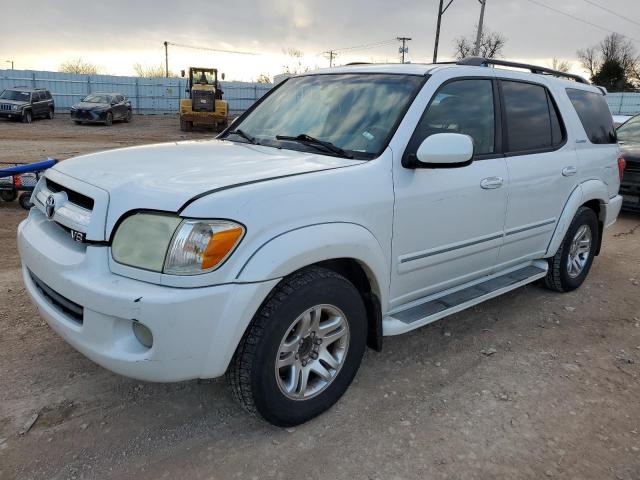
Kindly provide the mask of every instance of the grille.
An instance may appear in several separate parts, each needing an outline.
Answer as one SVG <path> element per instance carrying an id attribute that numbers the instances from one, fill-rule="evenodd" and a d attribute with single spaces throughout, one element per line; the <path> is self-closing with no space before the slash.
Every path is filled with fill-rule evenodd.
<path id="1" fill-rule="evenodd" d="M 625 168 L 625 173 L 629 172 L 630 173 L 640 173 L 640 162 L 634 162 L 628 161 Z"/>
<path id="2" fill-rule="evenodd" d="M 12 105 L 10 104 L 0 104 L 0 110 L 10 110 L 12 109 Z"/>
<path id="3" fill-rule="evenodd" d="M 191 93 L 193 98 L 192 103 L 192 107 L 193 111 L 200 111 L 211 112 L 215 111 L 215 100 L 213 92 L 205 91 L 196 91 Z"/>
<path id="4" fill-rule="evenodd" d="M 92 211 L 94 206 L 94 200 L 91 198 L 79 193 L 74 191 L 55 182 L 49 179 L 46 179 L 46 183 L 47 189 L 54 193 L 61 192 L 65 192 L 69 201 L 70 202 L 79 206 L 87 210 Z"/>
<path id="5" fill-rule="evenodd" d="M 83 324 L 83 307 L 62 296 L 49 287 L 30 271 L 29 273 L 36 287 L 43 296 L 47 300 L 58 310 L 74 321 L 79 324 Z"/>

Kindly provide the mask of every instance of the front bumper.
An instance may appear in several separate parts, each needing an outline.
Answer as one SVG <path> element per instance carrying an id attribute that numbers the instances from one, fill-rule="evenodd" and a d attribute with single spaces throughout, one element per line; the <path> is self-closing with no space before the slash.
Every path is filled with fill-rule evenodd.
<path id="1" fill-rule="evenodd" d="M 634 165 L 635 169 L 630 171 L 625 171 L 623 180 L 620 186 L 620 194 L 624 197 L 623 205 L 623 209 L 631 211 L 640 212 L 640 167 L 637 163 Z"/>
<path id="2" fill-rule="evenodd" d="M 106 121 L 106 117 L 107 111 L 105 110 L 98 111 L 88 110 L 71 110 L 70 115 L 71 119 L 75 121 L 88 122 L 93 122 L 100 123 Z"/>
<path id="3" fill-rule="evenodd" d="M 76 349 L 100 365 L 114 372 L 140 380 L 166 382 L 200 378 L 212 378 L 224 374 L 237 345 L 252 317 L 278 280 L 249 284 L 227 284 L 203 288 L 177 288 L 161 286 L 126 278 L 110 272 L 108 266 L 109 247 L 88 245 L 73 242 L 62 228 L 47 220 L 39 211 L 32 209 L 29 218 L 21 223 L 18 229 L 18 242 L 22 263 L 23 278 L 27 291 L 41 315 L 57 333 Z M 133 320 L 148 326 L 153 335 L 153 345 L 148 349 L 138 341 L 132 330 Z M 60 305 L 66 301 L 82 311 L 78 317 Z M 53 293 L 49 295 L 35 283 L 34 277 Z"/>
<path id="4" fill-rule="evenodd" d="M 0 110 L 0 118 L 4 118 L 11 119 L 15 118 L 16 119 L 21 119 L 22 117 L 22 110 Z"/>

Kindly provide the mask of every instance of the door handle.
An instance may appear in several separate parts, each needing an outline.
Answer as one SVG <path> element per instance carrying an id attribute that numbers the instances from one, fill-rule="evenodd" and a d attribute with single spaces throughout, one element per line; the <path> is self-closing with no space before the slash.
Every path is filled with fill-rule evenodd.
<path id="1" fill-rule="evenodd" d="M 570 176 L 576 174 L 577 172 L 577 168 L 574 166 L 567 166 L 562 169 L 562 175 L 566 177 L 566 176 Z"/>
<path id="2" fill-rule="evenodd" d="M 481 188 L 486 189 L 495 189 L 501 187 L 503 184 L 503 177 L 499 177 L 495 176 L 497 177 L 488 177 L 482 180 L 480 183 Z"/>

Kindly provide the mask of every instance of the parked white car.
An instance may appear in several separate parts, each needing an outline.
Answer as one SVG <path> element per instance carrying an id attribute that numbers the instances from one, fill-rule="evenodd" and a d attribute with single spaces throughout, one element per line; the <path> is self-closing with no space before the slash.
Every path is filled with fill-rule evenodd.
<path id="1" fill-rule="evenodd" d="M 601 90 L 576 77 L 526 65 L 537 74 L 486 66 L 508 64 L 474 58 L 448 65 L 357 65 L 318 71 L 285 80 L 214 140 L 181 142 L 122 149 L 87 155 L 59 163 L 39 182 L 32 199 L 36 206 L 19 226 L 19 245 L 26 288 L 47 323 L 75 348 L 107 369 L 142 380 L 167 382 L 226 375 L 233 392 L 244 408 L 279 426 L 296 425 L 320 414 L 340 398 L 355 376 L 367 345 L 380 350 L 383 336 L 402 334 L 538 279 L 554 290 L 564 292 L 580 287 L 600 249 L 603 229 L 614 222 L 622 205 L 618 191 L 622 167 L 611 116 Z"/>

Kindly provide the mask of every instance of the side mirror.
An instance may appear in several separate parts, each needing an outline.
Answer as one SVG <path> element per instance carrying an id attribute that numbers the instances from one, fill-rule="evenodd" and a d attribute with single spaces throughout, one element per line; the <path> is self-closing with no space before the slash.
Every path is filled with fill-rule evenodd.
<path id="1" fill-rule="evenodd" d="M 471 163 L 473 155 L 473 139 L 467 135 L 455 133 L 440 133 L 429 136 L 422 142 L 413 158 L 408 158 L 410 165 L 404 165 L 408 168 L 443 168 L 460 167 L 465 166 Z"/>

